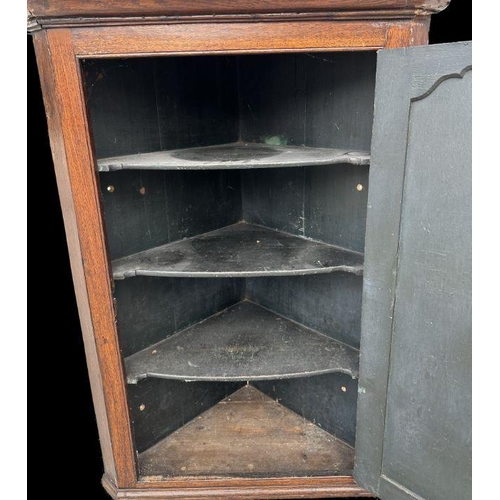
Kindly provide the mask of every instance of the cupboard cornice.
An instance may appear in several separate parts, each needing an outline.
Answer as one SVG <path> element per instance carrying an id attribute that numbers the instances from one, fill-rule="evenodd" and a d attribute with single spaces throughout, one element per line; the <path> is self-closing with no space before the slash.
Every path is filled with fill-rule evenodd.
<path id="1" fill-rule="evenodd" d="M 28 30 L 33 31 L 42 28 L 87 26 L 114 26 L 191 23 L 300 21 L 341 20 L 384 20 L 407 19 L 434 14 L 446 8 L 450 0 L 314 0 L 310 1 L 298 0 L 256 0 L 248 2 L 243 0 L 223 1 L 200 0 L 192 2 L 177 0 L 166 2 L 162 0 L 142 0 L 131 2 L 88 0 L 29 0 L 28 5 Z"/>

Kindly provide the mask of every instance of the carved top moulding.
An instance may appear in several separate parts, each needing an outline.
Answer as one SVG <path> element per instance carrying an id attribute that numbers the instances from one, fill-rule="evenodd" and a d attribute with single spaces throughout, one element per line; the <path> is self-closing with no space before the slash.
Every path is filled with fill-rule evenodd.
<path id="1" fill-rule="evenodd" d="M 114 0 L 28 0 L 28 29 L 32 31 L 42 28 L 88 26 L 180 23 L 183 22 L 264 21 L 338 19 L 402 19 L 428 15 L 441 11 L 448 5 L 450 0 L 230 0 L 192 0 L 188 2 L 184 0 L 136 0 L 132 1 Z"/>

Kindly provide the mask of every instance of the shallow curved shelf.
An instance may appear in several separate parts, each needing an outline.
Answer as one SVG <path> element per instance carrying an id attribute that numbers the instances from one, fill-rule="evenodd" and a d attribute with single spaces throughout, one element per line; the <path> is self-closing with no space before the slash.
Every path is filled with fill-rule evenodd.
<path id="1" fill-rule="evenodd" d="M 297 323 L 280 316 L 249 301 L 242 301 L 219 313 L 171 336 L 157 344 L 126 358 L 125 363 L 128 384 L 136 384 L 140 379 L 151 378 L 174 379 L 189 381 L 244 381 L 294 378 L 336 372 L 346 373 L 355 379 L 358 375 L 358 351 Z"/>
<path id="2" fill-rule="evenodd" d="M 319 148 L 296 146 L 281 146 L 256 143 L 237 142 L 228 144 L 175 150 L 169 150 L 107 158 L 98 160 L 98 170 L 104 172 L 130 169 L 165 170 L 204 170 L 264 168 L 275 168 L 341 164 L 368 165 L 370 161 L 370 156 L 368 152 L 342 149 Z"/>
<path id="3" fill-rule="evenodd" d="M 363 271 L 363 255 L 346 249 L 292 235 L 260 226 L 242 222 L 221 229 L 158 247 L 113 261 L 112 266 L 114 279 L 121 279 L 138 276 L 183 277 L 236 277 L 285 276 L 319 274 L 341 271 L 361 275 Z"/>

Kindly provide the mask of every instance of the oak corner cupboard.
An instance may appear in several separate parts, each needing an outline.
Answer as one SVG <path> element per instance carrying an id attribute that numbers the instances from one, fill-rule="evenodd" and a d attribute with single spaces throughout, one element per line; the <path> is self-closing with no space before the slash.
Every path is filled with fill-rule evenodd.
<path id="1" fill-rule="evenodd" d="M 385 500 L 465 500 L 471 497 L 470 419 L 471 265 L 471 43 L 426 46 L 430 16 L 446 7 L 444 0 L 343 0 L 165 1 L 29 0 L 29 26 L 35 45 L 104 461 L 103 486 L 114 499 L 221 498 L 247 499 L 373 497 Z"/>

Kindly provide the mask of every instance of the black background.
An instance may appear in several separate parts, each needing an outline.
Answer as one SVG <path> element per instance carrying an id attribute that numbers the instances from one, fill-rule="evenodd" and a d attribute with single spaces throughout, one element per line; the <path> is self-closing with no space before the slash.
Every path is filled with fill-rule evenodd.
<path id="1" fill-rule="evenodd" d="M 42 397 L 35 400 L 45 404 L 33 403 L 31 415 L 35 426 L 32 432 L 37 436 L 37 462 L 47 468 L 48 482 L 53 483 L 61 495 L 54 494 L 54 498 L 70 498 L 75 491 L 81 498 L 97 500 L 108 498 L 100 485 L 103 470 L 96 426 L 73 287 L 61 213 L 53 169 L 44 110 L 32 43 L 29 37 L 28 42 L 28 146 L 29 192 L 38 191 L 37 202 L 28 205 L 30 227 L 42 228 L 44 241 L 30 240 L 31 265 L 35 273 L 30 282 L 30 293 L 42 307 L 42 316 L 31 316 L 29 335 L 32 357 L 37 359 L 36 367 L 43 366 L 43 376 L 38 369 L 32 371 L 32 387 Z M 448 8 L 432 18 L 429 43 L 445 43 L 472 39 L 471 23 L 473 3 L 469 0 L 453 0 Z M 47 293 L 46 284 L 51 283 L 51 294 Z M 44 273 L 40 273 L 42 260 Z"/>

